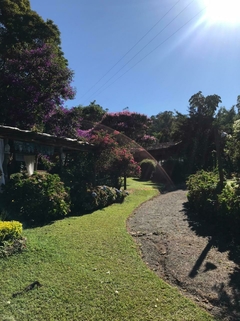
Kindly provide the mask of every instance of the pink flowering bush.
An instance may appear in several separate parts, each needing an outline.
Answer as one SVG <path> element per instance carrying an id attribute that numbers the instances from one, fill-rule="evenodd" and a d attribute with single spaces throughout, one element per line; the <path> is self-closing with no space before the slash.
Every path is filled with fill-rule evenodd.
<path id="1" fill-rule="evenodd" d="M 113 202 L 123 200 L 123 194 L 120 193 L 116 199 L 117 189 L 119 191 L 122 183 L 121 179 L 123 175 L 139 176 L 140 172 L 140 167 L 134 160 L 133 156 L 128 148 L 120 146 L 118 142 L 114 139 L 114 136 L 109 134 L 104 131 L 94 131 L 88 141 L 95 145 L 95 150 L 91 153 L 78 153 L 69 155 L 60 175 L 63 182 L 70 188 L 71 206 L 71 212 L 76 214 L 84 212 L 84 210 L 90 211 L 94 209 L 106 206 Z M 95 186 L 110 186 L 107 188 L 102 190 Z M 96 193 L 98 197 L 94 198 L 93 197 L 92 193 Z"/>
<path id="2" fill-rule="evenodd" d="M 142 136 L 139 140 L 139 144 L 143 147 L 149 147 L 156 144 L 157 143 L 157 139 L 153 136 L 147 135 Z"/>
<path id="3" fill-rule="evenodd" d="M 105 114 L 101 122 L 101 124 L 109 127 L 124 134 L 128 137 L 136 141 L 140 138 L 145 135 L 148 128 L 151 122 L 151 120 L 145 115 L 133 112 L 125 111 L 121 112 L 115 113 L 109 113 Z"/>
<path id="4" fill-rule="evenodd" d="M 96 148 L 96 162 L 95 166 L 96 174 L 99 178 L 106 177 L 108 176 L 112 178 L 112 182 L 108 182 L 110 186 L 120 186 L 119 178 L 125 175 L 132 176 L 139 176 L 140 172 L 140 168 L 134 160 L 133 156 L 128 148 L 124 146 L 120 146 L 118 142 L 114 138 L 114 136 L 105 132 L 102 130 L 93 134 L 90 140 L 90 142 L 94 144 Z M 107 182 L 101 181 L 102 184 Z"/>

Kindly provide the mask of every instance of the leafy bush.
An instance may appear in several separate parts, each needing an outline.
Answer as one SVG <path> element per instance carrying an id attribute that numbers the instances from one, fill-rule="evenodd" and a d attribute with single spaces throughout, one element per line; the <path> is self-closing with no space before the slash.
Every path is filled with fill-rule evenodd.
<path id="1" fill-rule="evenodd" d="M 152 178 L 156 168 L 156 161 L 149 159 L 145 159 L 140 162 L 141 172 L 141 174 L 140 179 L 145 180 L 150 180 Z"/>
<path id="2" fill-rule="evenodd" d="M 116 188 L 110 187 L 103 185 L 105 186 L 98 186 L 94 188 L 88 188 L 84 194 L 79 197 L 79 202 L 77 207 L 78 207 L 80 213 L 84 213 L 93 211 L 98 209 L 103 208 L 114 203 L 122 203 L 127 195 L 128 193 L 124 191 L 120 190 Z"/>
<path id="3" fill-rule="evenodd" d="M 20 222 L 16 221 L 0 221 L 0 244 L 1 244 L 5 241 L 10 241 L 14 239 L 20 238 L 22 233 L 22 225 Z"/>
<path id="4" fill-rule="evenodd" d="M 219 216 L 219 217 L 224 224 L 227 229 L 234 233 L 234 234 L 239 233 L 240 223 L 240 181 L 239 179 L 230 184 L 226 184 L 218 198 L 219 206 L 218 212 Z"/>
<path id="5" fill-rule="evenodd" d="M 70 210 L 70 200 L 68 190 L 60 180 L 59 176 L 55 174 L 54 175 L 45 173 L 35 173 L 29 177 L 24 173 L 12 174 L 10 181 L 3 187 L 3 192 L 0 196 L 5 210 L 10 214 L 11 218 L 15 218 L 21 221 L 27 221 L 32 220 L 37 223 L 42 223 L 61 218 L 67 215 Z"/>
<path id="6" fill-rule="evenodd" d="M 239 238 L 240 220 L 240 179 L 237 179 L 230 184 L 225 184 L 222 190 L 221 190 L 217 173 L 201 171 L 191 176 L 187 180 L 189 208 L 198 214 L 205 217 L 205 219 L 210 220 L 214 219 L 217 227 L 220 228 L 221 232 L 235 238 Z"/>
<path id="7" fill-rule="evenodd" d="M 219 180 L 217 173 L 216 173 L 202 170 L 188 177 L 187 184 L 188 191 L 187 198 L 188 196 L 189 207 L 195 212 L 202 215 L 202 216 L 207 215 L 213 215 L 218 206 L 217 204 L 218 200 L 218 195 L 221 191 Z"/>

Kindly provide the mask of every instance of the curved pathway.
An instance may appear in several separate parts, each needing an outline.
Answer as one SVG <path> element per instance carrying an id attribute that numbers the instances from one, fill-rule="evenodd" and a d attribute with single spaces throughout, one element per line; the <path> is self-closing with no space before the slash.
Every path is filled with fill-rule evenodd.
<path id="1" fill-rule="evenodd" d="M 165 194 L 160 195 L 145 203 L 135 210 L 133 214 L 128 221 L 128 229 L 140 247 L 143 259 L 156 274 L 170 284 L 178 287 L 183 294 L 190 297 L 211 313 L 219 317 L 223 320 L 240 320 L 240 270 L 238 265 L 229 259 L 229 250 L 225 249 L 221 252 L 212 238 L 207 237 L 200 225 L 190 219 L 186 214 L 183 204 L 187 202 L 186 190 L 179 190 Z"/>

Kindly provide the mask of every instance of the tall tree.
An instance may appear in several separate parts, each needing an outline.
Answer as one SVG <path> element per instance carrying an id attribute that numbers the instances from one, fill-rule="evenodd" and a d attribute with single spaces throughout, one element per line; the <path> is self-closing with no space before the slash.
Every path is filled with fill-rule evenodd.
<path id="1" fill-rule="evenodd" d="M 220 107 L 216 115 L 216 119 L 220 130 L 230 134 L 232 133 L 233 124 L 236 119 L 237 115 L 235 109 L 235 105 L 228 110 L 224 107 Z"/>
<path id="2" fill-rule="evenodd" d="M 57 26 L 50 20 L 44 21 L 35 11 L 31 10 L 29 0 L 0 0 L 0 59 L 1 63 L 4 63 L 6 58 L 9 58 L 17 50 L 24 48 L 28 49 L 40 47 L 44 44 L 49 44 L 53 45 L 60 60 L 61 64 L 66 65 L 67 61 L 64 57 L 61 48 L 60 32 Z"/>
<path id="3" fill-rule="evenodd" d="M 172 140 L 172 137 L 174 122 L 175 119 L 174 114 L 172 111 L 166 111 L 159 113 L 155 116 L 151 116 L 151 124 L 149 127 L 148 132 L 150 135 L 154 135 L 161 143 L 164 142 L 168 142 Z"/>
<path id="4" fill-rule="evenodd" d="M 187 165 L 189 173 L 193 172 L 199 169 L 205 169 L 212 168 L 213 164 L 213 160 L 212 153 L 216 146 L 214 127 L 213 125 L 215 113 L 221 100 L 220 96 L 216 95 L 203 96 L 202 92 L 198 92 L 198 93 L 192 96 L 189 101 L 189 113 L 188 117 L 179 117 L 178 131 L 175 134 L 179 133 L 179 137 L 181 137 L 183 144 L 183 149 L 185 152 L 185 157 L 187 161 Z"/>
<path id="5" fill-rule="evenodd" d="M 107 112 L 107 110 L 104 110 L 103 107 L 98 104 L 97 105 L 95 100 L 94 100 L 87 106 L 81 106 L 74 107 L 74 108 L 78 114 L 82 119 L 82 128 L 84 128 L 88 129 L 93 127 L 95 123 L 97 123 L 101 121 L 103 117 Z"/>
<path id="6" fill-rule="evenodd" d="M 124 112 L 114 113 L 107 113 L 103 118 L 101 122 L 101 124 L 108 127 L 120 132 L 135 141 L 138 142 L 146 133 L 151 121 L 147 116 L 139 113 L 126 111 L 122 111 Z"/>
<path id="7" fill-rule="evenodd" d="M 84 132 L 80 130 L 82 126 L 82 120 L 79 116 L 75 108 L 67 109 L 68 108 L 59 107 L 46 121 L 44 125 L 44 131 L 47 133 L 52 134 L 56 136 L 67 137 L 72 138 L 76 138 L 80 137 L 79 132 Z"/>
<path id="8" fill-rule="evenodd" d="M 199 92 L 193 95 L 189 100 L 189 115 L 192 119 L 195 116 L 202 117 L 210 119 L 212 119 L 218 106 L 221 101 L 221 97 L 215 94 L 204 97 L 201 91 L 199 91 Z"/>
<path id="9" fill-rule="evenodd" d="M 58 62 L 58 58 L 52 49 L 52 45 L 44 45 L 35 49 L 23 49 L 18 51 L 14 58 L 7 59 L 5 63 L 0 70 L 0 123 L 5 125 L 16 126 L 22 128 L 31 128 L 34 126 L 40 129 L 48 118 L 56 109 L 62 105 L 63 101 L 74 97 L 74 91 L 70 85 L 73 74 L 67 67 L 60 66 Z"/>
<path id="10" fill-rule="evenodd" d="M 70 85 L 73 76 L 73 72 L 67 68 L 67 61 L 64 57 L 60 45 L 60 33 L 56 25 L 50 20 L 44 21 L 36 12 L 32 11 L 28 0 L 0 0 L 0 102 L 1 106 L 0 111 L 0 123 L 12 126 L 17 126 L 21 128 L 42 128 L 44 123 L 47 119 L 57 108 L 61 106 L 64 100 L 74 98 L 74 91 Z"/>
<path id="11" fill-rule="evenodd" d="M 240 96 L 239 94 L 237 98 L 237 102 L 236 106 L 238 110 L 238 115 L 240 115 Z"/>

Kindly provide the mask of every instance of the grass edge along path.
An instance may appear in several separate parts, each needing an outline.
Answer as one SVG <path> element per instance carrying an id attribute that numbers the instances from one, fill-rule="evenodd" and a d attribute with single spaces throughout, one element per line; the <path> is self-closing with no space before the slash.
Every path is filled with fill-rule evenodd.
<path id="1" fill-rule="evenodd" d="M 126 221 L 129 216 L 140 204 L 156 195 L 159 191 L 149 184 L 128 179 L 128 187 L 130 194 L 123 204 L 115 204 L 109 207 L 81 217 L 71 217 L 43 227 L 25 230 L 24 234 L 28 239 L 28 248 L 25 253 L 0 260 L 0 269 L 1 273 L 0 284 L 0 321 L 79 321 L 99 320 L 124 321 L 177 320 L 181 321 L 214 320 L 211 316 L 191 301 L 183 297 L 176 289 L 169 286 L 148 269 L 141 259 L 136 245 L 126 230 Z M 12 294 L 21 290 L 37 279 L 43 286 L 21 294 L 13 298 Z"/>

